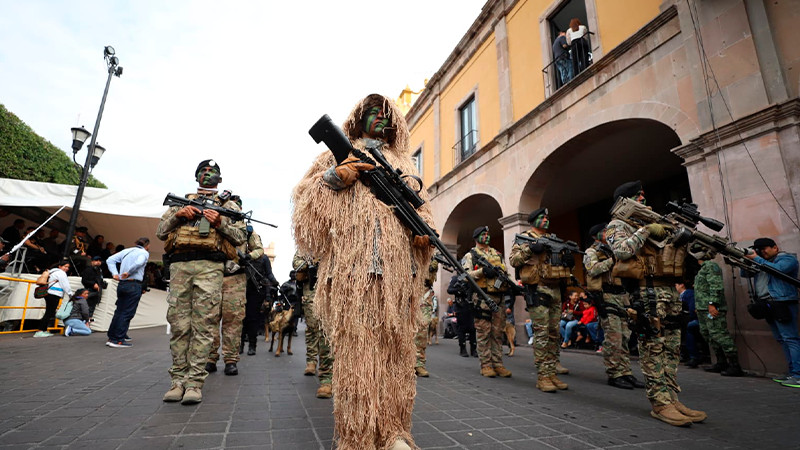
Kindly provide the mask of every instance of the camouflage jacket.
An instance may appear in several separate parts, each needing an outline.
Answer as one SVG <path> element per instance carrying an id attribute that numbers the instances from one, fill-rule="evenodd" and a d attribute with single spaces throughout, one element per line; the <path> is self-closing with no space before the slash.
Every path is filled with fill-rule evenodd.
<path id="1" fill-rule="evenodd" d="M 462 262 L 462 266 L 465 270 L 469 271 L 471 276 L 475 279 L 478 286 L 490 293 L 503 291 L 504 287 L 495 290 L 494 285 L 496 278 L 488 278 L 484 277 L 482 269 L 473 259 L 472 251 L 487 261 L 498 270 L 506 271 L 506 267 L 504 263 L 502 254 L 492 247 L 487 247 L 486 251 L 482 250 L 476 246 L 464 255 Z"/>
<path id="2" fill-rule="evenodd" d="M 601 248 L 601 243 L 596 241 L 587 249 L 583 258 L 583 263 L 586 270 L 587 284 L 587 288 L 592 291 L 598 291 L 602 290 L 602 283 L 617 284 L 611 275 L 611 271 L 615 262 L 613 256 L 606 253 L 610 248 L 604 252 Z"/>
<path id="3" fill-rule="evenodd" d="M 707 310 L 709 305 L 713 305 L 722 310 L 726 309 L 722 271 L 719 265 L 713 261 L 704 261 L 694 280 L 695 302 L 695 306 L 697 310 Z"/>
<path id="4" fill-rule="evenodd" d="M 221 223 L 216 229 L 220 234 L 234 246 L 238 246 L 244 244 L 247 239 L 244 222 L 233 222 L 227 217 L 221 216 Z M 171 232 L 182 226 L 189 226 L 189 223 L 177 216 L 177 212 L 182 208 L 178 206 L 172 206 L 162 216 L 156 232 L 156 237 L 163 241 L 167 240 Z M 240 209 L 237 203 L 233 201 L 226 201 L 222 206 L 228 209 L 239 211 Z M 218 195 L 214 194 L 215 199 L 218 199 Z"/>

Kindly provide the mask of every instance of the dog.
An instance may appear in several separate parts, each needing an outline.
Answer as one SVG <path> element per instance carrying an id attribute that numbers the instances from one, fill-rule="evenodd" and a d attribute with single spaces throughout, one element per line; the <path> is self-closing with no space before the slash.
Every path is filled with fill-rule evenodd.
<path id="1" fill-rule="evenodd" d="M 510 323 L 511 322 L 506 322 L 505 326 L 503 330 L 509 345 L 510 349 L 507 356 L 513 356 L 515 351 L 515 346 L 514 342 L 516 335 L 516 331 L 515 326 Z"/>
<path id="2" fill-rule="evenodd" d="M 284 336 L 288 337 L 286 353 L 293 356 L 291 348 L 292 335 L 297 322 L 293 320 L 294 313 L 294 309 L 285 297 L 281 297 L 273 302 L 269 315 L 269 321 L 267 325 L 267 332 L 265 332 L 265 341 L 270 340 L 270 346 L 269 351 L 272 352 L 276 336 L 278 334 L 278 347 L 275 353 L 275 357 L 279 357 L 282 351 Z"/>
<path id="3" fill-rule="evenodd" d="M 439 320 L 438 316 L 434 315 L 431 319 L 428 326 L 428 345 L 432 345 L 435 338 L 437 346 L 439 343 L 438 334 L 437 329 L 438 331 L 438 326 Z"/>

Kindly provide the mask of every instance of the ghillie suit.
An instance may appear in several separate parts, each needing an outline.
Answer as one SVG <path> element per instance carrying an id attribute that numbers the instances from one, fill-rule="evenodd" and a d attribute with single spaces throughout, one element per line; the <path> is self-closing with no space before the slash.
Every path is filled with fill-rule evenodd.
<path id="1" fill-rule="evenodd" d="M 335 434 L 338 449 L 381 449 L 391 447 L 399 437 L 414 447 L 410 432 L 415 390 L 415 347 L 413 339 L 420 322 L 420 299 L 424 291 L 423 282 L 434 249 L 412 247 L 413 237 L 387 206 L 376 198 L 362 182 L 335 191 L 324 178 L 336 164 L 334 156 L 327 150 L 319 156 L 294 190 L 293 227 L 298 251 L 319 260 L 318 279 L 314 308 L 334 353 L 333 380 Z M 355 148 L 363 149 L 365 145 L 362 135 L 363 116 L 373 107 L 382 107 L 394 128 L 382 150 L 388 162 L 404 173 L 415 174 L 416 170 L 407 148 L 409 134 L 405 120 L 393 101 L 373 93 L 357 104 L 342 127 L 344 132 Z M 428 223 L 433 224 L 426 190 L 422 189 L 419 195 L 427 202 L 417 211 Z"/>

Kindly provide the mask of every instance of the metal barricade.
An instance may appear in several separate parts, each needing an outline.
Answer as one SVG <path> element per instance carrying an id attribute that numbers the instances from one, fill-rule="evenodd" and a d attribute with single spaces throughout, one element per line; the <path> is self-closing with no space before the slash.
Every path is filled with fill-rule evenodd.
<path id="1" fill-rule="evenodd" d="M 33 292 L 36 285 L 34 280 L 29 280 L 18 278 L 4 276 L 0 276 L 0 284 L 5 284 L 2 289 L 3 294 L 0 298 L 0 315 L 5 319 L 5 311 L 14 310 L 22 310 L 21 319 L 16 319 L 4 320 L 3 322 L 13 322 L 21 320 L 16 330 L 4 331 L 0 330 L 0 334 L 23 333 L 41 331 L 37 328 L 33 329 L 25 329 L 26 321 L 36 321 L 38 326 L 38 319 L 28 319 L 28 310 L 42 310 L 47 307 L 41 306 L 29 306 L 33 297 Z M 25 290 L 24 303 L 20 306 L 8 306 L 7 302 L 12 301 L 13 293 L 21 289 Z M 54 331 L 60 334 L 64 328 L 57 324 L 61 321 L 55 320 L 56 326 L 48 327 L 48 331 Z M 22 283 L 15 286 L 14 283 Z M 60 307 L 60 300 L 58 307 Z"/>

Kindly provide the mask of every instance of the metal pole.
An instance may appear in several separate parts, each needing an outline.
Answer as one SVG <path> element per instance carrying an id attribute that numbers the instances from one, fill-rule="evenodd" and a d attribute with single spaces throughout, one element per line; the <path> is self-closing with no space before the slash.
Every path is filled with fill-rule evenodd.
<path id="1" fill-rule="evenodd" d="M 64 258 L 69 258 L 70 245 L 73 237 L 84 190 L 88 180 L 89 173 L 91 169 L 91 160 L 94 153 L 98 132 L 112 76 L 116 66 L 110 65 L 108 71 L 108 78 L 106 83 L 104 92 L 88 150 L 87 158 L 83 167 L 82 174 L 75 201 L 72 210 L 64 244 Z"/>

